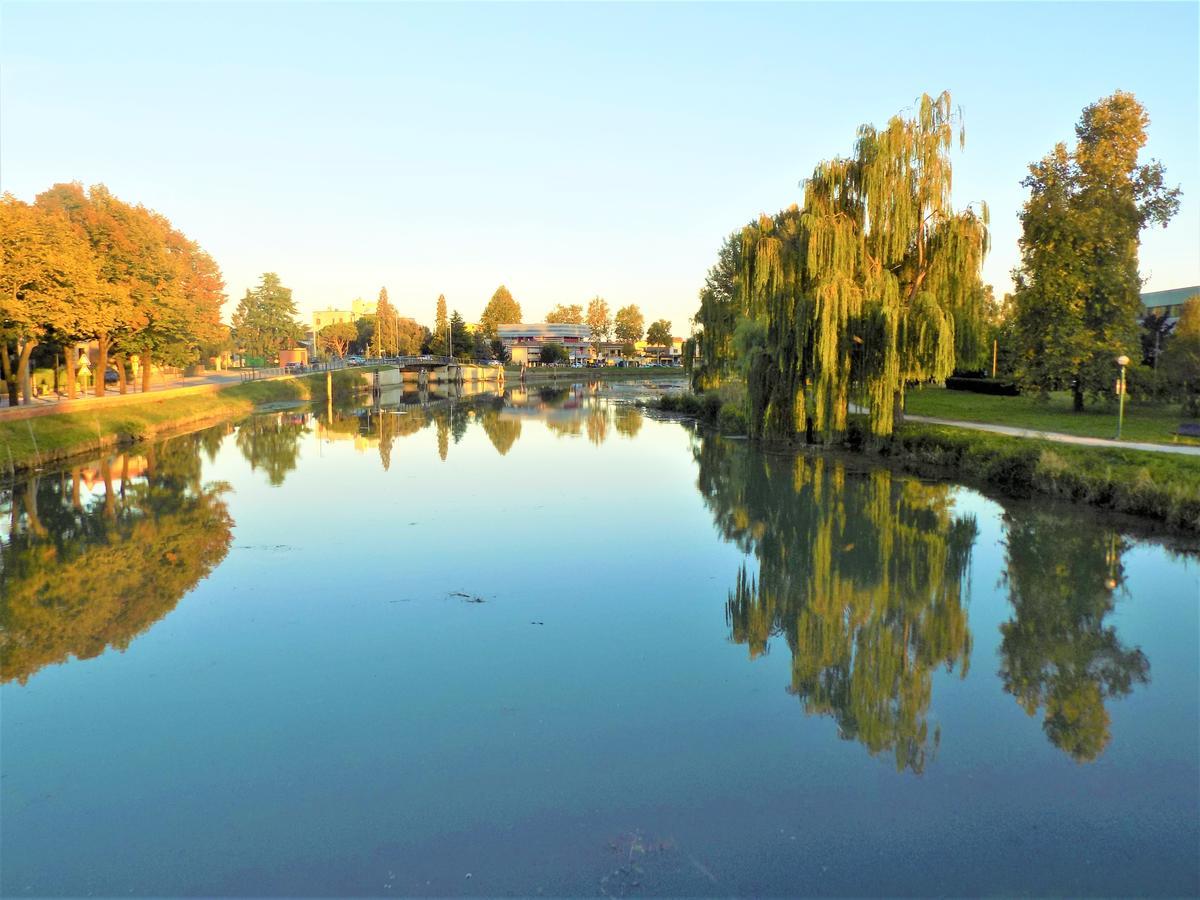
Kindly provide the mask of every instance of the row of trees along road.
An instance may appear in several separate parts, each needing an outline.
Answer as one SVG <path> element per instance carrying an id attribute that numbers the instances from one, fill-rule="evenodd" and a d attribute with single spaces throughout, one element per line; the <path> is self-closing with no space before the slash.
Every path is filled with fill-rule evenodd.
<path id="1" fill-rule="evenodd" d="M 614 317 L 605 299 L 598 296 L 590 300 L 585 314 L 582 305 L 557 305 L 544 317 L 548 323 L 584 324 L 588 326 L 593 341 L 607 341 L 614 339 L 618 342 L 631 345 L 645 338 L 650 344 L 669 345 L 671 341 L 671 321 L 663 319 L 657 320 L 647 330 L 643 315 L 638 306 L 632 304 L 618 309 Z"/>
<path id="2" fill-rule="evenodd" d="M 225 299 L 223 275 L 211 257 L 159 213 L 118 199 L 101 184 L 86 190 L 78 183 L 55 185 L 28 204 L 6 193 L 0 200 L 0 360 L 10 404 L 31 401 L 30 358 L 38 345 L 52 345 L 64 354 L 67 397 L 77 396 L 75 345 L 94 340 L 98 351 L 96 394 L 104 392 L 104 373 L 112 357 L 125 389 L 125 361 L 134 355 L 140 360 L 144 387 L 148 387 L 152 363 L 182 365 L 198 359 L 202 347 L 221 343 L 224 333 L 219 310 Z"/>
<path id="3" fill-rule="evenodd" d="M 1150 223 L 1166 224 L 1178 208 L 1180 190 L 1166 188 L 1160 163 L 1138 164 L 1148 118 L 1132 95 L 1119 92 L 1085 109 L 1072 153 L 1063 145 L 1031 168 L 1025 183 L 1032 193 L 1022 215 L 1021 263 L 1011 304 L 996 304 L 979 273 L 989 245 L 987 206 L 979 202 L 957 211 L 951 204 L 951 146 L 964 141 L 963 123 L 948 94 L 921 97 L 911 117 L 894 116 L 883 129 L 863 125 L 851 154 L 820 163 L 804 184 L 804 204 L 758 219 L 726 239 L 700 293 L 693 384 L 703 390 L 737 377 L 747 384 L 749 426 L 753 436 L 787 438 L 802 428 L 828 438 L 844 433 L 851 398 L 869 409 L 869 430 L 875 436 L 888 436 L 903 413 L 906 384 L 943 380 L 957 368 L 980 367 L 990 355 L 991 339 L 1004 330 L 1023 387 L 1041 392 L 1073 385 L 1077 409 L 1086 391 L 1097 395 L 1112 384 L 1117 355 L 1139 356 L 1136 323 L 1140 304 L 1137 253 L 1139 234 Z M 1176 366 L 1186 370 L 1189 357 L 1181 350 Z M 1200 369 L 1192 380 L 1200 390 Z"/>

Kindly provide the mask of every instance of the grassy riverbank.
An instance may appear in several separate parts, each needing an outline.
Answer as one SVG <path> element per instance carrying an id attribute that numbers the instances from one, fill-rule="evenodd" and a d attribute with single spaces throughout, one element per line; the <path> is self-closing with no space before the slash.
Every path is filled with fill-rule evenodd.
<path id="1" fill-rule="evenodd" d="M 864 418 L 852 416 L 846 439 L 838 448 L 883 458 L 903 469 L 924 474 L 946 475 L 987 485 L 1018 496 L 1036 495 L 1080 503 L 1155 520 L 1184 531 L 1200 533 L 1200 461 L 1194 457 L 1112 447 L 1098 447 L 1000 435 L 960 428 L 907 422 L 889 439 L 874 442 L 866 435 Z M 726 434 L 745 434 L 745 421 L 735 385 L 720 392 L 666 394 L 649 407 L 692 416 Z"/>
<path id="2" fill-rule="evenodd" d="M 931 469 L 984 483 L 1018 495 L 1039 495 L 1149 518 L 1189 532 L 1200 533 L 1200 461 L 1188 456 L 1104 447 L 1093 447 L 998 435 L 943 426 L 907 423 L 890 439 L 872 450 L 908 469 L 927 474 Z"/>
<path id="3" fill-rule="evenodd" d="M 169 431 L 182 430 L 249 414 L 258 406 L 272 402 L 323 400 L 325 393 L 325 375 L 317 374 L 304 377 L 242 383 L 215 390 L 161 399 L 149 393 L 143 401 L 109 406 L 99 402 L 95 407 L 16 421 L 0 421 L 0 473 L 11 474 L 80 454 L 153 438 Z M 362 370 L 334 372 L 334 394 L 351 391 L 351 384 Z"/>
<path id="4" fill-rule="evenodd" d="M 1089 437 L 1114 438 L 1117 425 L 1117 411 L 1115 403 L 1110 407 L 1087 407 L 1081 412 L 1074 412 L 1069 392 L 1053 392 L 1044 400 L 1031 396 L 992 396 L 931 386 L 913 389 L 906 393 L 906 414 L 1001 425 Z M 1194 439 L 1177 437 L 1174 433 L 1186 418 L 1178 404 L 1153 404 L 1130 400 L 1126 406 L 1122 435 L 1124 440 L 1159 443 L 1200 443 Z"/>

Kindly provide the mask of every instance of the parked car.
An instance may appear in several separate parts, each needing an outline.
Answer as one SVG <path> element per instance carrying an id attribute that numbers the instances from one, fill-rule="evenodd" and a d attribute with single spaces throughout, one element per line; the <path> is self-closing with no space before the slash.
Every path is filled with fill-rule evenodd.
<path id="1" fill-rule="evenodd" d="M 113 369 L 109 369 L 105 371 L 104 380 L 107 385 L 108 384 L 118 383 L 120 379 L 119 373 Z"/>

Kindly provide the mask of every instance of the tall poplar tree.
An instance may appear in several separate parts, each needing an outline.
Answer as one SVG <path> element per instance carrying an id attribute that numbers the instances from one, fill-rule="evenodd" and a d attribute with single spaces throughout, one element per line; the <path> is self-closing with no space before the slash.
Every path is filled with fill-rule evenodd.
<path id="1" fill-rule="evenodd" d="M 1015 334 L 1018 351 L 1017 377 L 1026 389 L 1045 393 L 1057 387 L 1071 387 L 1075 410 L 1083 410 L 1085 395 L 1101 396 L 1115 380 L 1115 358 L 1121 355 L 1138 356 L 1138 321 L 1141 283 L 1137 256 L 1141 230 L 1156 223 L 1165 227 L 1179 207 L 1181 189 L 1164 186 L 1164 166 L 1155 160 L 1139 165 L 1138 156 L 1146 141 L 1147 112 L 1132 94 L 1120 91 L 1085 108 L 1076 129 L 1076 144 L 1073 152 L 1060 142 L 1048 156 L 1033 164 L 1022 184 L 1031 191 L 1022 213 L 1021 263 L 1014 273 Z"/>
<path id="2" fill-rule="evenodd" d="M 386 287 L 382 287 L 378 298 L 375 319 L 375 326 L 371 344 L 371 354 L 376 357 L 395 356 L 399 350 L 399 317 L 397 311 L 390 303 L 387 292 Z"/>
<path id="3" fill-rule="evenodd" d="M 435 323 L 432 336 L 429 343 L 431 351 L 434 355 L 450 355 L 449 342 L 449 320 L 446 301 L 444 295 L 439 295 L 436 306 Z"/>

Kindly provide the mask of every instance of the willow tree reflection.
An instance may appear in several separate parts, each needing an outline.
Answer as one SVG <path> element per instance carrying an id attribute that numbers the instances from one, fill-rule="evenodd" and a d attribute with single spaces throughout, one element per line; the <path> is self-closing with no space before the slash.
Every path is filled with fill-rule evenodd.
<path id="1" fill-rule="evenodd" d="M 288 473 L 295 469 L 299 461 L 301 437 L 308 432 L 307 415 L 294 413 L 274 413 L 253 416 L 242 422 L 237 429 L 236 444 L 253 470 L 263 469 L 271 485 L 276 486 L 282 485 Z"/>
<path id="2" fill-rule="evenodd" d="M 1121 558 L 1128 545 L 1122 537 L 1064 518 L 1033 511 L 1007 515 L 1007 584 L 1014 617 L 1001 626 L 1001 677 L 1005 688 L 1031 716 L 1043 711 L 1043 729 L 1051 742 L 1079 762 L 1097 759 L 1111 740 L 1110 717 L 1104 701 L 1129 694 L 1135 685 L 1149 682 L 1149 661 L 1139 648 L 1126 648 L 1119 639 L 1115 627 L 1105 624 L 1125 579 Z"/>
<path id="3" fill-rule="evenodd" d="M 10 492 L 9 535 L 0 557 L 0 679 L 24 682 L 42 667 L 75 657 L 92 658 L 111 646 L 121 650 L 162 617 L 224 558 L 230 545 L 232 524 L 223 496 L 226 486 L 200 483 L 200 453 L 223 435 L 221 430 L 177 437 L 145 449 L 140 455 L 123 454 L 53 476 L 41 475 L 16 484 Z"/>
<path id="4" fill-rule="evenodd" d="M 768 651 L 771 638 L 783 637 L 793 657 L 790 690 L 800 701 L 806 713 L 832 716 L 843 739 L 860 741 L 872 755 L 892 752 L 898 769 L 920 772 L 941 738 L 927 723 L 935 667 L 966 673 L 972 646 L 963 594 L 970 554 L 977 532 L 973 517 L 955 515 L 949 487 L 896 477 L 883 470 L 864 475 L 848 474 L 840 463 L 819 458 L 763 455 L 743 445 L 705 436 L 696 446 L 700 489 L 723 534 L 759 561 L 756 578 L 743 566 L 728 597 L 726 612 L 733 641 L 748 645 L 751 658 Z"/>

